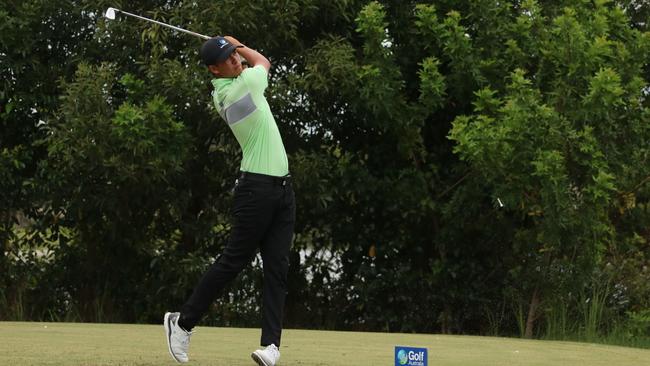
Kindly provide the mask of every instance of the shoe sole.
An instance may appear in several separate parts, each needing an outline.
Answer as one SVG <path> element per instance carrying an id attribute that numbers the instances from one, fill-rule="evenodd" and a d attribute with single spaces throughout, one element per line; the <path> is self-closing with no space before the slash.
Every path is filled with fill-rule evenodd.
<path id="1" fill-rule="evenodd" d="M 252 359 L 260 366 L 269 366 L 263 359 L 254 352 L 251 355 Z"/>
<path id="2" fill-rule="evenodd" d="M 164 317 L 164 323 L 165 333 L 167 341 L 168 346 L 168 350 L 173 359 L 178 363 L 183 363 L 183 361 L 179 360 L 174 354 L 172 351 L 171 344 L 171 331 L 172 331 L 170 323 L 169 318 L 172 314 L 171 312 L 167 312 Z"/>

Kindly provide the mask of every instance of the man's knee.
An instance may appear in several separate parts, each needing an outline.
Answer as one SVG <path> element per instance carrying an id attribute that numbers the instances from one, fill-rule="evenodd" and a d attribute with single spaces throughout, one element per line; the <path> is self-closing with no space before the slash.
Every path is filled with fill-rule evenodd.
<path id="1" fill-rule="evenodd" d="M 271 274 L 278 275 L 283 278 L 287 276 L 288 272 L 289 264 L 289 260 L 288 256 L 280 256 L 268 255 L 263 257 L 263 266 L 265 274 Z"/>
<path id="2" fill-rule="evenodd" d="M 242 271 L 252 260 L 254 254 L 248 255 L 233 255 L 229 253 L 223 253 L 217 260 L 216 264 L 220 266 L 223 271 L 235 274 L 235 275 Z"/>

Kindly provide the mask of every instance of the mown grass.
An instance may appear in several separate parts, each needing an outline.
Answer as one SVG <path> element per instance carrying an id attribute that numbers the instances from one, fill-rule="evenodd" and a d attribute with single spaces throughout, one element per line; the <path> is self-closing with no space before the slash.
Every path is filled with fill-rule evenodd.
<path id="1" fill-rule="evenodd" d="M 549 365 L 560 366 L 589 365 L 646 366 L 650 364 L 650 350 L 580 343 L 549 341 L 537 341 L 489 337 L 371 333 L 294 330 L 284 330 L 281 365 L 329 365 L 394 365 L 394 345 L 428 347 L 429 365 L 483 366 L 488 365 Z M 168 355 L 162 326 L 146 325 L 12 322 L 0 322 L 0 365 L 12 366 L 55 365 L 67 366 L 106 365 L 146 366 L 175 364 Z M 227 365 L 254 365 L 250 358 L 250 352 L 258 347 L 259 330 L 251 329 L 198 327 L 190 348 L 190 366 Z"/>

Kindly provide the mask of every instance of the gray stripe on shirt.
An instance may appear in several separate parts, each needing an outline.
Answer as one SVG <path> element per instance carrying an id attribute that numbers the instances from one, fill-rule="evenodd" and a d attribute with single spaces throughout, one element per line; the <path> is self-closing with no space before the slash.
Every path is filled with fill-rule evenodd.
<path id="1" fill-rule="evenodd" d="M 257 110 L 257 108 L 253 101 L 252 97 L 250 93 L 249 93 L 237 101 L 228 106 L 225 110 L 226 121 L 230 126 L 240 121 L 249 115 Z"/>

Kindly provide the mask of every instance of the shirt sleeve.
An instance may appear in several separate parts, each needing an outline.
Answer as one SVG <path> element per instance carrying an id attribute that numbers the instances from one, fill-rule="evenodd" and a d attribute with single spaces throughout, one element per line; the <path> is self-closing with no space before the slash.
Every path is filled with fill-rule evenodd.
<path id="1" fill-rule="evenodd" d="M 211 94 L 213 101 L 215 107 L 218 113 L 224 120 L 226 119 L 224 113 L 223 103 L 220 103 L 218 98 L 217 95 L 216 90 L 213 90 Z"/>
<path id="2" fill-rule="evenodd" d="M 263 93 L 268 85 L 268 74 L 266 69 L 261 65 L 257 65 L 257 66 L 250 68 L 244 70 L 241 75 L 243 79 L 252 91 L 259 93 Z"/>

